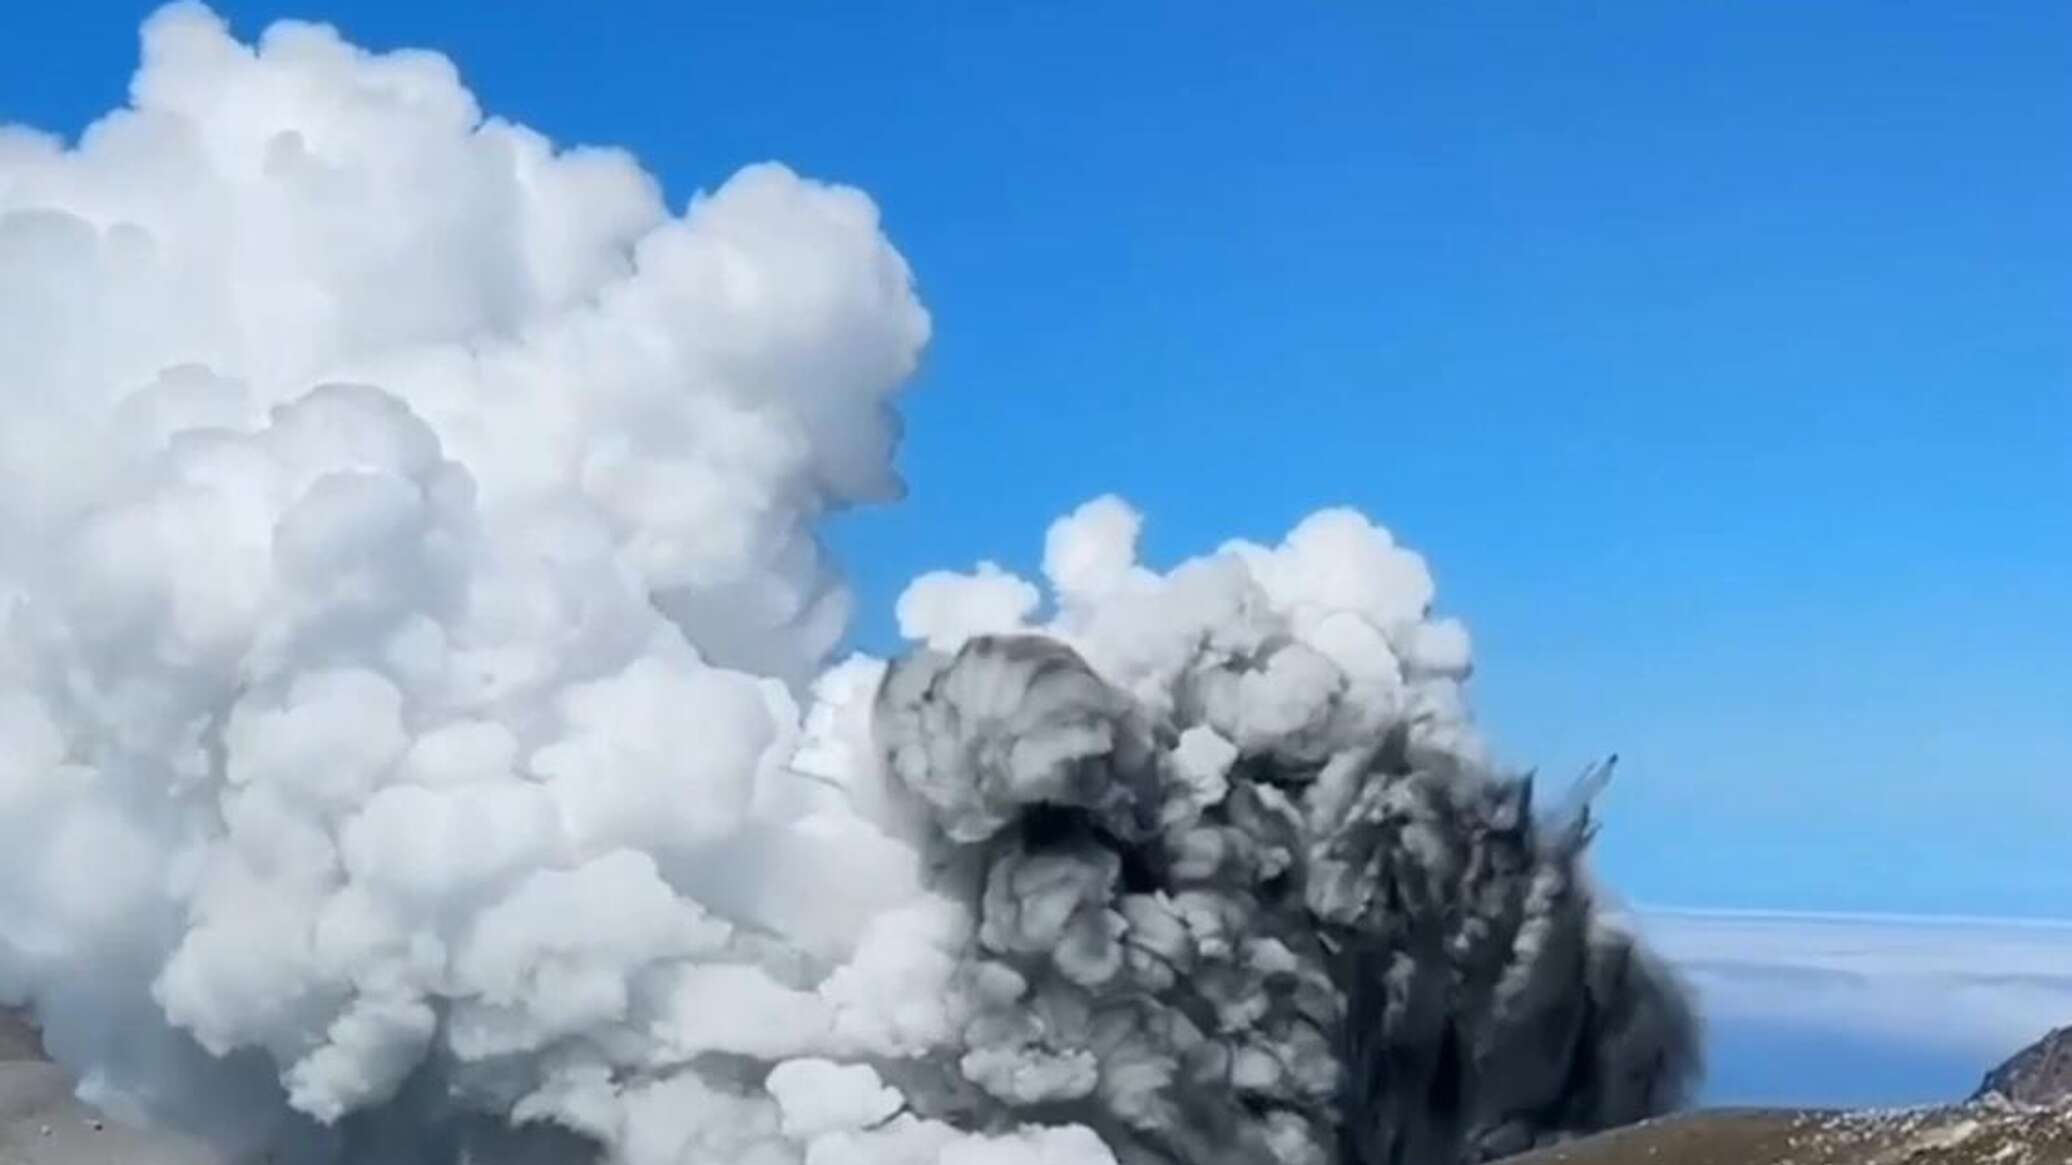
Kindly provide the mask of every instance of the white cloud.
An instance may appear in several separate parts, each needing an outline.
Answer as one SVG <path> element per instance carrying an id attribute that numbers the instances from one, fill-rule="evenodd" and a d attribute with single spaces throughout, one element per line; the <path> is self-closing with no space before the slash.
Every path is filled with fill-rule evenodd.
<path id="1" fill-rule="evenodd" d="M 1984 1067 L 2055 1028 L 2072 1022 L 2072 923 L 1953 918 L 1650 911 L 1641 913 L 1640 928 L 1698 989 L 1707 1019 L 1717 1028 L 1760 1021 L 1811 1031 L 1834 1031 L 1883 1043 L 1977 1058 Z"/>
<path id="2" fill-rule="evenodd" d="M 317 24 L 281 23 L 244 45 L 207 9 L 186 2 L 148 20 L 130 100 L 71 143 L 13 127 L 0 137 L 0 690 L 0 999 L 34 1001 L 59 1055 L 100 1094 L 192 1118 L 267 1125 L 288 1105 L 321 1121 L 386 1101 L 427 1057 L 442 1058 L 457 1090 L 500 1112 L 533 1093 L 532 1110 L 615 1131 L 639 1105 L 596 1082 L 632 1068 L 661 1072 L 657 1014 L 720 1047 L 772 1039 L 769 1003 L 811 977 L 800 948 L 837 963 L 868 933 L 867 919 L 827 916 L 913 896 L 912 854 L 836 801 L 779 796 L 802 723 L 796 699 L 842 634 L 849 599 L 816 534 L 828 511 L 896 496 L 894 402 L 928 338 L 931 322 L 865 194 L 754 165 L 673 209 L 634 159 L 616 150 L 568 149 L 482 112 L 450 62 L 431 52 L 368 53 Z M 894 1030 L 861 990 L 839 1002 L 850 1033 Z M 255 1068 L 274 1090 L 271 1107 L 246 1087 Z M 233 1060 L 187 1057 L 195 1040 Z"/>

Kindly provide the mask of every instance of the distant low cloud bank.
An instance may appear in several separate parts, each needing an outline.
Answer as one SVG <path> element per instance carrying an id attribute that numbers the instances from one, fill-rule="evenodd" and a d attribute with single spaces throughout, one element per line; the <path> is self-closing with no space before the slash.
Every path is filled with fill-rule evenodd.
<path id="1" fill-rule="evenodd" d="M 1638 926 L 1696 989 L 1710 1030 L 1714 1060 L 1708 1097 L 1719 1102 L 1908 1103 L 1954 1098 L 1971 1090 L 1985 1070 L 2050 1029 L 2072 1023 L 2072 923 L 1894 916 L 1664 911 L 1640 911 Z"/>

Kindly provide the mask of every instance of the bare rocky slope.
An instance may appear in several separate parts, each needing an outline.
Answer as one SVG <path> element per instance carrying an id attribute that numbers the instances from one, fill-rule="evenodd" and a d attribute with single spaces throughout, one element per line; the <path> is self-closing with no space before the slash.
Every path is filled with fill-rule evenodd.
<path id="1" fill-rule="evenodd" d="M 1939 1109 L 1880 1112 L 1710 1111 L 1657 1120 L 1513 1159 L 1515 1165 L 1905 1165 L 2067 1165 L 2072 1162 L 2072 1112 L 2060 1107 L 2028 1107 L 1992 1100 Z"/>
<path id="2" fill-rule="evenodd" d="M 2057 1105 L 2072 1100 L 2072 1027 L 2054 1030 L 1987 1074 L 1973 1100 L 1996 1096 L 2025 1105 Z"/>

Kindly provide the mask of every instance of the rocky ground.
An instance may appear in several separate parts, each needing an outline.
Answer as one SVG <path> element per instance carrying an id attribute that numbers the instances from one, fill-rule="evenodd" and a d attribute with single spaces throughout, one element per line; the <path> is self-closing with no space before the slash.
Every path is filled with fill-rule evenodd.
<path id="1" fill-rule="evenodd" d="M 1711 1111 L 1663 1119 L 1515 1159 L 1510 1165 L 1634 1165 L 1647 1161 L 1675 1165 L 2072 1165 L 2072 1027 L 2052 1032 L 1987 1074 L 1975 1096 L 1962 1105 L 1918 1110 L 1838 1112 L 1782 1111 Z"/>
<path id="2" fill-rule="evenodd" d="M 2072 1110 L 1979 1102 L 1944 1109 L 1839 1113 L 1776 1111 L 1710 1111 L 1663 1119 L 1514 1159 L 1511 1165 L 1902 1165 L 2072 1165 Z"/>

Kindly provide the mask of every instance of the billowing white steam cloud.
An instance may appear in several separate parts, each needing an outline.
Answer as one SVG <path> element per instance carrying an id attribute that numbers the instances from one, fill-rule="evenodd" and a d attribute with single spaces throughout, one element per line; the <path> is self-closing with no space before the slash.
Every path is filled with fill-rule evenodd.
<path id="1" fill-rule="evenodd" d="M 527 129 L 483 117 L 443 57 L 359 52 L 325 28 L 283 23 L 248 48 L 201 7 L 177 5 L 149 20 L 131 102 L 69 145 L 20 128 L 0 129 L 0 787 L 0 1000 L 34 1005 L 54 1052 L 101 1102 L 305 1160 L 581 1159 L 590 1143 L 627 1165 L 1061 1165 L 1182 1158 L 1158 1129 L 1212 1108 L 1285 1162 L 1319 1161 L 1326 1121 L 1359 1118 L 1331 1031 L 1299 1036 L 1283 988 L 1347 1000 L 1286 935 L 1255 934 L 1229 865 L 1340 869 L 1345 885 L 1269 921 L 1356 930 L 1362 861 L 1345 853 L 1256 853 L 1259 815 L 1384 815 L 1375 788 L 1420 822 L 1511 796 L 1479 774 L 1460 696 L 1470 656 L 1459 625 L 1427 619 L 1433 588 L 1421 561 L 1353 513 L 1317 514 L 1277 548 L 1236 545 L 1162 576 L 1136 564 L 1134 512 L 1098 501 L 1053 528 L 1044 563 L 1055 601 L 998 570 L 920 579 L 900 602 L 903 629 L 932 648 L 894 670 L 865 659 L 825 668 L 850 612 L 814 529 L 831 509 L 895 497 L 893 400 L 929 336 L 929 320 L 864 194 L 755 166 L 675 214 L 631 158 L 604 150 L 560 151 Z M 1590 921 L 1569 840 L 1533 841 L 1519 809 L 1503 888 L 1489 890 L 1512 999 L 1586 998 L 1532 979 L 1548 934 L 1626 958 L 1631 946 Z M 1535 1079 L 1527 1138 L 1659 1106 L 1688 1059 L 1674 990 L 1615 986 L 1591 998 L 1663 1008 L 1624 1037 L 1667 1065 L 1609 1102 Z M 1045 805 L 1071 809 L 1056 853 L 1029 833 Z M 1130 846 L 1159 837 L 1173 869 L 1124 871 Z M 1381 740 L 1421 776 L 1367 781 Z M 1221 1021 L 1166 1006 L 1188 974 Z M 1404 843 L 1443 866 L 1452 841 L 1425 831 Z M 1290 835 L 1295 850 L 1344 836 L 1316 821 Z M 1200 1078 L 1204 1043 L 1223 1048 L 1219 1080 Z M 1563 1064 L 1587 1023 L 1552 1033 Z M 1262 764 L 1303 775 L 1279 794 Z"/>

